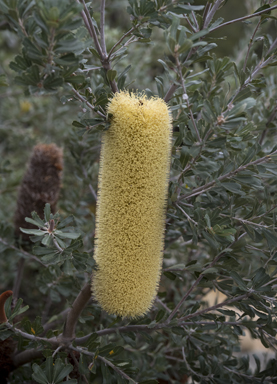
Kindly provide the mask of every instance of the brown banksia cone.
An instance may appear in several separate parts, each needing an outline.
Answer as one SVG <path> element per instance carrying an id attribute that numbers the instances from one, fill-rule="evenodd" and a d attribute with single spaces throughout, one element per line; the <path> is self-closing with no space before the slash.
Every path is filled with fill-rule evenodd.
<path id="1" fill-rule="evenodd" d="M 35 228 L 32 224 L 26 222 L 25 217 L 31 217 L 31 212 L 35 211 L 42 220 L 44 216 L 44 208 L 46 203 L 50 203 L 52 212 L 56 212 L 56 205 L 59 195 L 63 165 L 63 154 L 62 149 L 53 144 L 37 144 L 34 148 L 30 158 L 27 170 L 23 178 L 19 191 L 15 216 L 14 220 L 15 228 L 15 233 L 17 236 L 22 235 L 23 240 L 28 240 L 30 235 L 24 234 L 20 231 L 20 227 L 27 228 Z"/>
<path id="2" fill-rule="evenodd" d="M 0 384 L 6 383 L 10 372 L 14 369 L 13 357 L 16 347 L 16 342 L 10 337 L 0 341 Z M 6 323 L 7 319 L 4 306 L 6 301 L 13 293 L 11 290 L 5 292 L 0 295 L 0 323 Z"/>

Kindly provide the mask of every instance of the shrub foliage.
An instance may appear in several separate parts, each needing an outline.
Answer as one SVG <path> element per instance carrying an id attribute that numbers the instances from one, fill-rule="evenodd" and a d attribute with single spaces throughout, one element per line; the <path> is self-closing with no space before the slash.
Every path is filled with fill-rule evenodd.
<path id="1" fill-rule="evenodd" d="M 132 0 L 105 4 L 105 0 L 87 3 L 83 0 L 0 0 L 0 15 L 2 51 L 0 145 L 0 241 L 1 291 L 13 288 L 15 294 L 6 301 L 7 322 L 0 325 L 0 351 L 9 341 L 17 344 L 12 356 L 13 366 L 9 378 L 11 383 L 35 382 L 40 383 L 186 383 L 277 383 L 277 361 L 273 358 L 264 363 L 256 355 L 254 367 L 250 368 L 248 356 L 240 354 L 240 338 L 247 330 L 267 348 L 275 350 L 277 246 L 275 189 L 277 184 L 276 107 L 277 73 L 276 5 L 271 1 L 248 1 L 246 16 L 228 22 L 217 16 L 221 8 L 229 5 L 226 0 L 205 1 L 203 6 L 190 0 Z M 121 89 L 142 92 L 148 97 L 157 95 L 168 103 L 173 117 L 173 139 L 167 213 L 163 270 L 159 291 L 153 307 L 144 317 L 134 320 L 107 315 L 91 297 L 90 281 L 95 265 L 93 258 L 98 163 L 102 131 L 109 129 L 112 116 L 106 113 L 109 98 Z M 31 211 L 23 234 L 30 236 L 31 244 L 23 236 L 15 237 L 12 219 L 16 209 L 16 188 L 20 183 L 31 147 L 40 141 L 64 147 L 64 176 L 58 212 L 51 212 L 49 201 L 44 207 L 44 218 Z M 224 38 L 225 24 L 236 24 L 246 22 L 242 39 L 235 50 L 235 57 L 219 57 L 214 52 L 218 39 Z M 205 294 L 215 289 L 225 295 L 224 301 L 210 306 L 205 301 Z M 119 24 L 113 29 L 108 26 L 114 18 Z M 115 7 L 121 10 L 116 19 Z"/>

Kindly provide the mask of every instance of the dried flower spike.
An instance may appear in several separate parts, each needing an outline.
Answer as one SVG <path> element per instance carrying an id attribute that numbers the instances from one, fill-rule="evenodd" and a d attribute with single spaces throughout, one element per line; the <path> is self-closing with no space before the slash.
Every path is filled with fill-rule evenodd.
<path id="1" fill-rule="evenodd" d="M 39 144 L 34 147 L 28 166 L 27 170 L 23 178 L 18 195 L 16 212 L 14 221 L 15 225 L 15 231 L 16 235 L 22 234 L 22 237 L 28 241 L 29 235 L 21 233 L 19 228 L 33 228 L 33 225 L 25 222 L 25 217 L 30 217 L 32 211 L 36 211 L 39 217 L 43 219 L 43 211 L 46 203 L 50 203 L 52 212 L 56 211 L 56 205 L 59 195 L 61 180 L 61 172 L 63 168 L 63 156 L 62 149 L 53 144 Z"/>
<path id="2" fill-rule="evenodd" d="M 154 300 L 159 282 L 161 270 L 164 238 L 165 210 L 170 162 L 171 138 L 172 131 L 171 118 L 167 105 L 162 99 L 156 98 L 148 99 L 143 96 L 121 92 L 116 94 L 109 104 L 108 113 L 113 115 L 111 125 L 108 131 L 104 133 L 100 161 L 100 168 L 96 222 L 96 245 L 95 258 L 98 269 L 93 276 L 92 286 L 93 294 L 105 311 L 125 317 L 137 317 L 146 313 L 150 308 Z"/>

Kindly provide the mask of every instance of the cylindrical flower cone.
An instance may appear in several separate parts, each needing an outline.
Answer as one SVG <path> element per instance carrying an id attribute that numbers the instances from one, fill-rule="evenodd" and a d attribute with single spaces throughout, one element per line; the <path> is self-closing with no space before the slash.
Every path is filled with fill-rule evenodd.
<path id="1" fill-rule="evenodd" d="M 137 317 L 146 313 L 151 307 L 156 295 L 160 278 L 164 243 L 164 237 L 166 206 L 170 160 L 172 127 L 170 114 L 167 105 L 162 99 L 156 98 L 148 99 L 144 96 L 122 92 L 116 94 L 109 104 L 108 113 L 113 115 L 111 125 L 108 130 L 104 133 L 101 152 L 97 208 L 96 217 L 96 241 L 95 258 L 98 270 L 93 274 L 92 285 L 93 296 L 108 313 L 126 317 Z"/>
<path id="2" fill-rule="evenodd" d="M 32 224 L 26 222 L 24 217 L 30 217 L 32 211 L 36 211 L 36 212 L 40 218 L 44 218 L 44 208 L 46 203 L 50 203 L 52 212 L 55 212 L 60 190 L 62 169 L 63 169 L 63 154 L 62 149 L 53 144 L 38 144 L 33 149 L 26 172 L 23 178 L 18 194 L 16 211 L 14 220 L 15 228 L 15 232 L 18 237 L 21 233 L 23 240 L 28 240 L 30 235 L 24 234 L 20 231 L 20 227 L 27 228 L 35 228 Z"/>

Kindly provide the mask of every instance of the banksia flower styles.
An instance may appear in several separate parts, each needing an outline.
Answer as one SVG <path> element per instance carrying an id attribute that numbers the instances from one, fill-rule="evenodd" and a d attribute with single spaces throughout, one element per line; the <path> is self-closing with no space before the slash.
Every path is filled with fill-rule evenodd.
<path id="1" fill-rule="evenodd" d="M 98 196 L 96 218 L 96 243 L 95 258 L 98 270 L 93 274 L 92 288 L 93 294 L 105 311 L 125 317 L 137 317 L 146 313 L 150 308 L 155 298 L 160 278 L 164 238 L 165 210 L 170 162 L 171 138 L 172 131 L 171 122 L 171 117 L 166 104 L 162 99 L 156 98 L 149 99 L 132 94 L 122 92 L 116 94 L 110 103 L 108 110 L 113 116 L 110 128 L 104 133 L 101 152 Z"/>
<path id="2" fill-rule="evenodd" d="M 15 232 L 17 235 L 21 234 L 19 227 L 28 228 L 33 228 L 32 224 L 25 222 L 25 217 L 29 217 L 32 211 L 36 211 L 39 217 L 43 218 L 43 211 L 46 203 L 50 203 L 52 212 L 56 211 L 56 205 L 59 195 L 61 180 L 61 172 L 63 168 L 63 158 L 62 149 L 53 144 L 39 144 L 34 147 L 29 163 L 28 168 L 23 178 L 18 195 L 16 212 L 14 221 L 15 225 Z M 23 239 L 28 240 L 29 235 L 22 233 Z"/>

